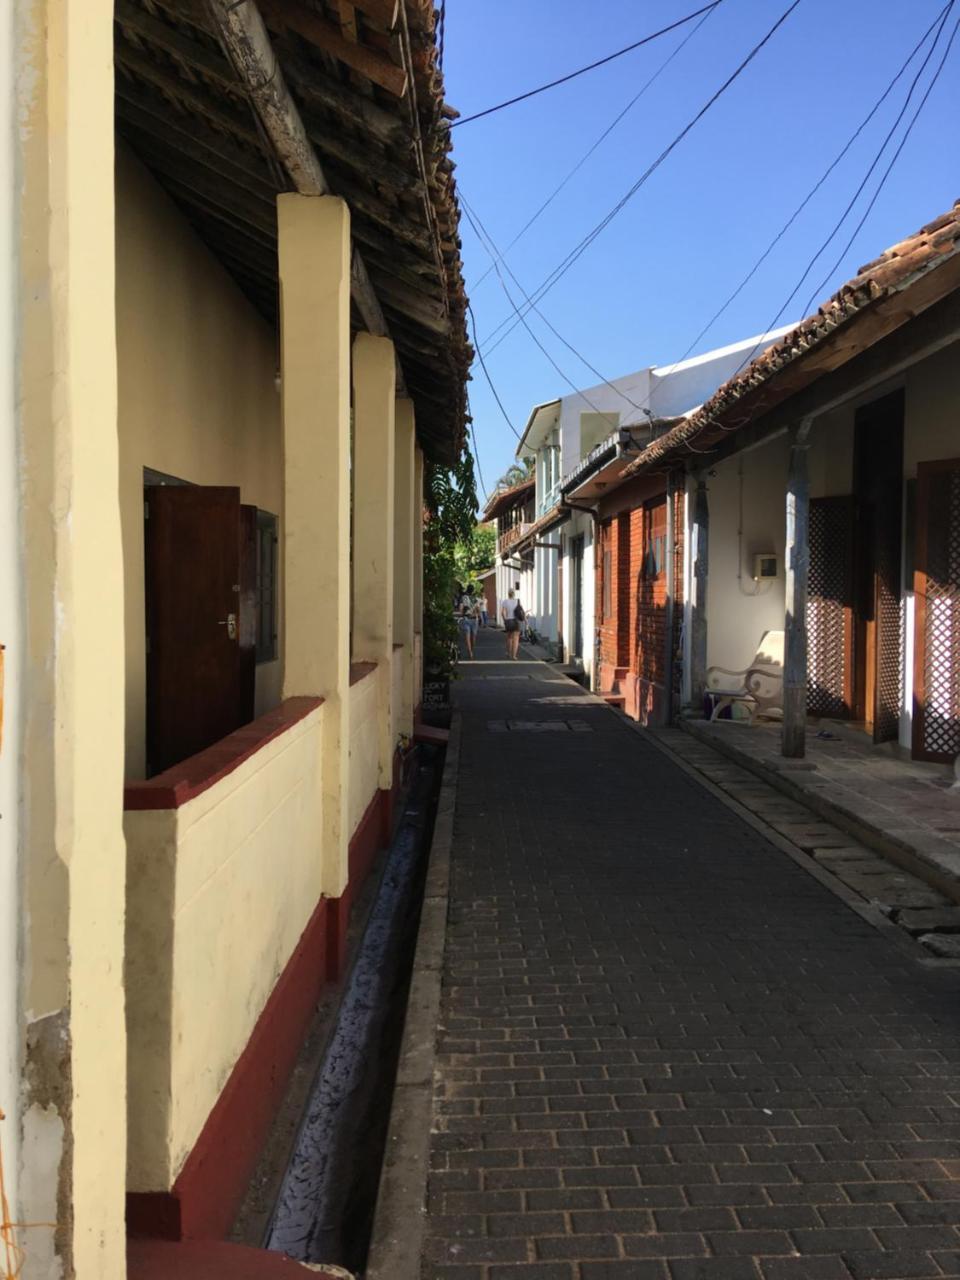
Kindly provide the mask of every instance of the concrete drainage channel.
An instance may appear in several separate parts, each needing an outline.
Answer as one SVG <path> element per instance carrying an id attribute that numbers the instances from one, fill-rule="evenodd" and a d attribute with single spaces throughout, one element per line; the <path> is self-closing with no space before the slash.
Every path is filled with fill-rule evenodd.
<path id="1" fill-rule="evenodd" d="M 427 747 L 383 868 L 382 876 L 354 954 L 351 971 L 320 1064 L 264 1242 L 267 1248 L 306 1263 L 334 1264 L 358 1275 L 366 1266 L 421 907 L 425 871 L 440 782 L 442 752 Z"/>

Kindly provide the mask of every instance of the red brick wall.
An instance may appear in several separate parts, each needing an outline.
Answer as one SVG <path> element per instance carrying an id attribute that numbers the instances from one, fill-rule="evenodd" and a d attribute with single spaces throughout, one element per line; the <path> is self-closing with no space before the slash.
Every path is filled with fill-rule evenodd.
<path id="1" fill-rule="evenodd" d="M 629 665 L 629 629 L 631 590 L 630 514 L 626 513 L 603 523 L 600 528 L 600 559 L 599 622 L 604 688 L 611 683 L 615 669 Z"/>
<path id="2" fill-rule="evenodd" d="M 628 608 L 625 619 L 625 665 L 636 671 L 638 640 L 640 574 L 643 557 L 643 513 L 642 506 L 638 506 L 623 518 L 628 521 L 629 566 L 628 571 Z"/>

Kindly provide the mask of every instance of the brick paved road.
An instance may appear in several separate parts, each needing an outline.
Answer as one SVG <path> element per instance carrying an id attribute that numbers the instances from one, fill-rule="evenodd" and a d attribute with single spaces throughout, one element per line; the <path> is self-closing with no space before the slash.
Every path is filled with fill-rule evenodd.
<path id="1" fill-rule="evenodd" d="M 865 1280 L 960 1275 L 960 980 L 954 971 L 924 969 L 908 959 L 647 743 L 540 663 L 489 664 L 501 651 L 501 637 L 481 632 L 478 664 L 461 666 L 463 730 L 424 1278 L 442 1280 Z M 575 723 L 561 730 L 505 729 L 510 721 Z"/>

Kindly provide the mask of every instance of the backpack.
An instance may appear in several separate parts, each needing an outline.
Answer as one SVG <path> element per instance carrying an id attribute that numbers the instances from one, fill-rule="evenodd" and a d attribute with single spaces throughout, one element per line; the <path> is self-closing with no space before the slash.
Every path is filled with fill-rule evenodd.
<path id="1" fill-rule="evenodd" d="M 526 618 L 525 612 L 518 599 L 514 613 L 514 618 L 519 622 L 523 622 Z"/>

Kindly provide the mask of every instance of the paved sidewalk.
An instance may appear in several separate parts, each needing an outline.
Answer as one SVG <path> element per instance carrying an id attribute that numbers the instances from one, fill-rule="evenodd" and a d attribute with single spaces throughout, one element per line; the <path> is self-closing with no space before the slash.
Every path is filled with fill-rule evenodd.
<path id="1" fill-rule="evenodd" d="M 759 721 L 752 725 L 727 721 L 710 722 L 690 720 L 683 727 L 700 743 L 706 743 L 808 804 L 829 819 L 841 821 L 878 847 L 904 852 L 922 868 L 953 885 L 954 896 L 960 898 L 960 791 L 952 787 L 956 777 L 951 767 L 899 759 L 884 747 L 875 747 L 864 734 L 834 722 L 821 722 L 830 738 L 820 739 L 812 723 L 806 734 L 806 757 L 801 761 L 784 759 L 780 752 L 780 724 Z"/>
<path id="2" fill-rule="evenodd" d="M 481 632 L 478 662 L 461 664 L 457 696 L 463 719 L 426 1242 L 423 1277 L 438 1280 L 866 1280 L 960 1275 L 960 975 L 915 963 L 615 715 L 538 661 L 501 662 L 503 636 Z"/>

